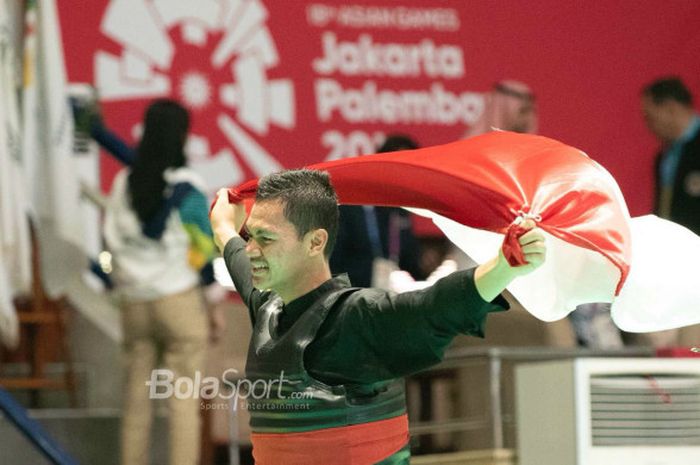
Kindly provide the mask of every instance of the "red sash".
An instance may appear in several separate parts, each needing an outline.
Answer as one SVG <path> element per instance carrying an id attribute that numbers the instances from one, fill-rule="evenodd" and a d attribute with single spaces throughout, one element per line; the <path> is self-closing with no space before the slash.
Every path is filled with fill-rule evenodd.
<path id="1" fill-rule="evenodd" d="M 255 465 L 372 465 L 390 456 L 406 445 L 409 439 L 407 414 L 393 418 L 362 424 L 297 433 L 251 433 Z"/>

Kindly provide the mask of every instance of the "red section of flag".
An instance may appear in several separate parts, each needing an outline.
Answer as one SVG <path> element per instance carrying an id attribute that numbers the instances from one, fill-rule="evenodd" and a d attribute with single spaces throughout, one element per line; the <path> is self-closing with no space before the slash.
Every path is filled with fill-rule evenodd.
<path id="1" fill-rule="evenodd" d="M 511 263 L 522 263 L 515 227 L 521 217 L 531 217 L 548 233 L 571 244 L 599 252 L 614 264 L 621 272 L 615 294 L 620 291 L 629 271 L 630 255 L 630 235 L 627 210 L 615 181 L 603 168 L 579 150 L 552 139 L 539 136 L 501 132 L 492 133 L 444 145 L 409 151 L 373 155 L 316 164 L 308 168 L 329 171 L 341 203 L 412 207 L 427 209 L 465 225 L 504 234 L 511 232 L 503 252 Z M 229 199 L 234 202 L 254 195 L 258 181 L 250 181 L 230 191 Z"/>

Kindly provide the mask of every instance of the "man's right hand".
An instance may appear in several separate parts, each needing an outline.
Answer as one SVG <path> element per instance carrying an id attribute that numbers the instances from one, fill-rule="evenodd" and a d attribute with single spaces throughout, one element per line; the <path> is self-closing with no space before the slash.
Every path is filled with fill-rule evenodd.
<path id="1" fill-rule="evenodd" d="M 227 242 L 233 237 L 237 236 L 246 220 L 246 212 L 244 203 L 230 204 L 228 198 L 228 189 L 222 188 L 217 193 L 217 198 L 210 214 L 210 220 L 214 236 L 215 243 L 222 253 Z"/>
<path id="2" fill-rule="evenodd" d="M 484 300 L 489 302 L 506 289 L 510 282 L 517 277 L 530 273 L 542 265 L 546 258 L 546 249 L 545 238 L 532 219 L 528 219 L 520 225 L 528 231 L 518 239 L 527 263 L 524 265 L 512 267 L 504 256 L 502 250 L 499 250 L 498 256 L 476 268 L 474 275 L 477 291 Z"/>

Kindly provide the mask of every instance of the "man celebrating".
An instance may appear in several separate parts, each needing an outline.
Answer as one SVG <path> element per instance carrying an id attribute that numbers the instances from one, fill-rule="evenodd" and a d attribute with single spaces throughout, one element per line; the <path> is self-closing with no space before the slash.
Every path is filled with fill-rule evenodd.
<path id="1" fill-rule="evenodd" d="M 531 272 L 545 260 L 544 237 L 529 219 L 522 224 L 528 231 L 519 239 L 528 265 L 511 267 L 502 254 L 474 269 L 455 272 L 426 289 L 400 294 L 373 288 L 352 288 L 346 276 L 331 277 L 328 260 L 333 248 L 338 224 L 337 198 L 327 173 L 309 170 L 293 170 L 267 176 L 259 181 L 255 202 L 247 220 L 243 204 L 229 205 L 226 190 L 221 190 L 210 216 L 216 241 L 240 295 L 249 309 L 253 327 L 245 373 L 253 387 L 248 399 L 251 421 L 253 453 L 257 465 L 328 465 L 409 464 L 408 428 L 402 377 L 438 363 L 451 340 L 460 333 L 482 336 L 486 314 L 508 308 L 500 294 L 515 277 Z M 273 389 L 255 390 L 269 381 L 279 384 Z M 246 242 L 238 235 L 245 222 Z"/>

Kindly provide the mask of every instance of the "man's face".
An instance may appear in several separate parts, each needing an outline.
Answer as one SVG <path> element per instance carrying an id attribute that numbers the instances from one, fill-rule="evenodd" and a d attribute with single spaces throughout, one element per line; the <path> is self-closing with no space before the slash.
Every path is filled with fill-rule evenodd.
<path id="1" fill-rule="evenodd" d="M 642 110 L 645 122 L 650 131 L 660 140 L 665 143 L 672 142 L 675 136 L 675 129 L 672 102 L 669 100 L 656 104 L 649 96 L 642 96 Z"/>
<path id="2" fill-rule="evenodd" d="M 286 219 L 283 212 L 284 204 L 278 200 L 255 202 L 246 224 L 246 228 L 250 237 L 246 247 L 246 252 L 251 261 L 253 285 L 260 290 L 272 289 L 282 296 L 290 289 L 294 289 L 299 281 L 304 279 L 304 269 L 308 255 L 306 250 L 304 241 L 298 237 L 297 231 L 293 224 Z"/>
<path id="3" fill-rule="evenodd" d="M 523 98 L 516 111 L 512 116 L 512 121 L 510 121 L 510 128 L 507 130 L 520 133 L 528 133 L 534 128 L 537 116 L 535 105 L 532 100 Z"/>

